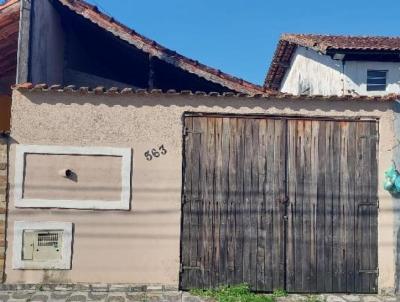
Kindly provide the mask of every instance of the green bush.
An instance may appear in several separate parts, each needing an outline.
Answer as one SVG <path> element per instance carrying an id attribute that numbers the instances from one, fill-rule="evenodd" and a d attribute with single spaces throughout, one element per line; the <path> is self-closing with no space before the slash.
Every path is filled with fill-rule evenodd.
<path id="1" fill-rule="evenodd" d="M 195 290 L 191 290 L 191 294 L 198 296 L 209 298 L 212 298 L 219 302 L 274 302 L 274 297 L 266 295 L 258 294 L 251 292 L 249 286 L 246 284 L 240 284 L 242 285 L 230 286 L 225 286 L 212 290 L 201 290 L 197 289 Z"/>
<path id="2" fill-rule="evenodd" d="M 272 296 L 276 298 L 279 297 L 286 297 L 288 295 L 286 291 L 282 289 L 278 289 L 274 291 L 272 295 Z"/>

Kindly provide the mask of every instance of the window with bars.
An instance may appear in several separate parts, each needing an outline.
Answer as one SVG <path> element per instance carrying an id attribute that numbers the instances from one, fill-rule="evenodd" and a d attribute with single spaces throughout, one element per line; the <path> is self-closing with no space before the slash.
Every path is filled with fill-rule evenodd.
<path id="1" fill-rule="evenodd" d="M 367 70 L 367 91 L 384 91 L 386 90 L 387 82 L 387 70 Z"/>

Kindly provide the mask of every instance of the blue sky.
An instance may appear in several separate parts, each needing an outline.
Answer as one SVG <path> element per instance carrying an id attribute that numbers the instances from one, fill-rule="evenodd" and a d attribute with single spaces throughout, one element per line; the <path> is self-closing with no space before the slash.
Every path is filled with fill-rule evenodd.
<path id="1" fill-rule="evenodd" d="M 400 35 L 400 0 L 394 0 L 302 0 L 156 0 L 89 0 L 103 11 L 144 35 L 177 52 L 211 66 L 258 84 L 262 84 L 277 42 L 281 33 L 312 33 L 366 35 Z"/>

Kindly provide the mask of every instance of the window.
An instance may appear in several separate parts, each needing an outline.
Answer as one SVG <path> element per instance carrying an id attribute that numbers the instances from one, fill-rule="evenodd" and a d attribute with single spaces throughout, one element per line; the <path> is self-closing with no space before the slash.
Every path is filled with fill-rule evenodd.
<path id="1" fill-rule="evenodd" d="M 387 70 L 368 70 L 367 73 L 367 91 L 384 91 L 386 90 L 386 86 Z"/>

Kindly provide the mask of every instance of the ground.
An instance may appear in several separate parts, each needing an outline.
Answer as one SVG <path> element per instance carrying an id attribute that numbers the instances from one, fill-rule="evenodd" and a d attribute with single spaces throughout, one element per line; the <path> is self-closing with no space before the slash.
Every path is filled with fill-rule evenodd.
<path id="1" fill-rule="evenodd" d="M 176 291 L 127 291 L 123 292 L 119 291 L 107 291 L 97 290 L 91 291 L 55 290 L 49 291 L 36 289 L 34 290 L 20 290 L 0 291 L 0 301 L 9 302 L 38 301 L 48 302 L 52 301 L 59 302 L 65 301 L 84 302 L 90 301 L 105 302 L 130 302 L 132 301 L 149 302 L 208 302 L 208 300 L 193 296 L 189 294 Z M 294 302 L 298 301 L 309 302 L 393 302 L 392 301 L 400 302 L 400 296 L 378 295 L 343 295 L 317 295 L 313 296 L 299 295 L 289 295 L 286 297 L 276 298 L 276 302 Z"/>

